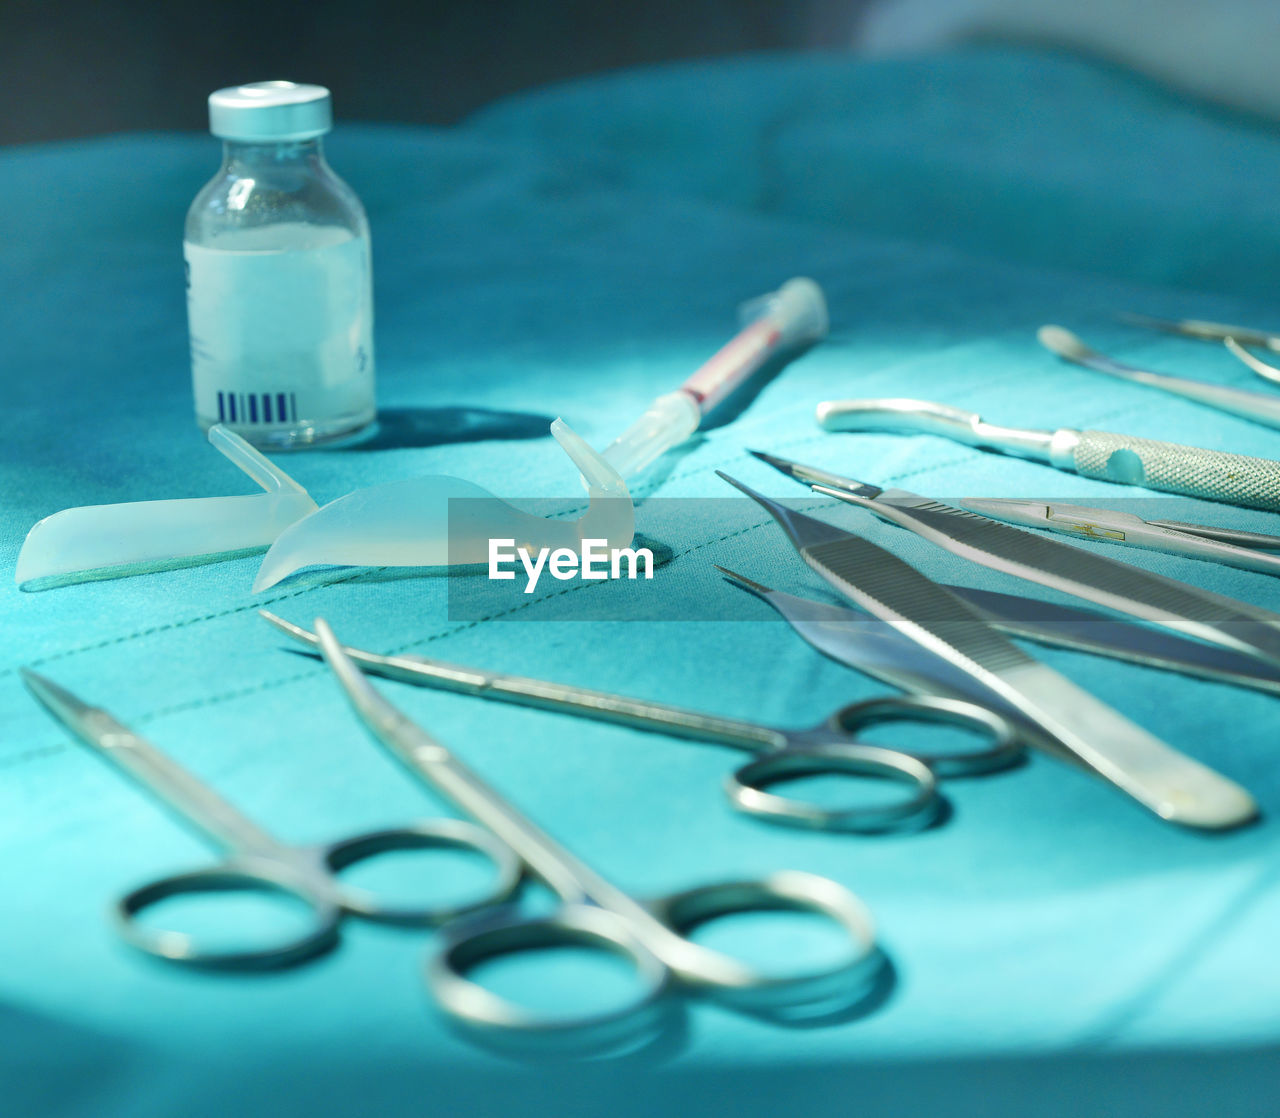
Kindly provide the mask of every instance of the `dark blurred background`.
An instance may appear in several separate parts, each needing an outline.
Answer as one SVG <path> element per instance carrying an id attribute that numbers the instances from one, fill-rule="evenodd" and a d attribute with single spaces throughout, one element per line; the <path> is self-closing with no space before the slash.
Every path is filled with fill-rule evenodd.
<path id="1" fill-rule="evenodd" d="M 935 50 L 966 42 L 998 40 L 1066 48 L 1135 69 L 1171 89 L 1275 119 L 1280 117 L 1280 82 L 1272 48 L 1280 33 L 1278 0 L 850 0 L 652 0 L 631 4 L 600 0 L 233 0 L 0 0 L 0 143 L 46 141 L 122 131 L 206 128 L 206 95 L 219 87 L 272 78 L 319 82 L 333 89 L 338 119 L 447 124 L 496 99 L 541 85 L 623 67 L 759 51 L 822 49 L 889 55 Z"/>
<path id="2" fill-rule="evenodd" d="M 201 3 L 130 0 L 0 0 L 0 143 L 28 142 L 143 129 L 205 129 L 205 98 L 214 88 L 277 77 L 329 85 L 340 119 L 448 124 L 495 98 L 527 88 L 602 70 L 654 62 L 782 48 L 849 45 L 865 0 L 657 0 L 631 4 L 599 0 L 312 0 L 230 0 Z"/>

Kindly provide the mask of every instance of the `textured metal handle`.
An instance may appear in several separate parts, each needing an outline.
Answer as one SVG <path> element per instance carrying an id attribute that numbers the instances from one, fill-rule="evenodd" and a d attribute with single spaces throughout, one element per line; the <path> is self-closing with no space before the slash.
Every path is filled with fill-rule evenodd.
<path id="1" fill-rule="evenodd" d="M 1084 476 L 1220 501 L 1236 505 L 1280 512 L 1280 462 L 1164 442 L 1089 430 L 1081 432 L 1073 453 L 1075 471 Z"/>

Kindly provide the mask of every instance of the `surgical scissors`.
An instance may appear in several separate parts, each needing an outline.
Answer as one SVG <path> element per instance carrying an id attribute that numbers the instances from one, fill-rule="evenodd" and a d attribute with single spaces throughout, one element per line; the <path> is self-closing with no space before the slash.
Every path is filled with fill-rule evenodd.
<path id="1" fill-rule="evenodd" d="M 1024 745 L 1008 719 L 984 707 L 955 698 L 921 695 L 884 697 L 847 705 L 813 728 L 798 730 L 781 729 L 563 684 L 470 668 L 410 655 L 385 656 L 348 647 L 343 652 L 369 673 L 403 682 L 571 714 L 695 740 L 709 741 L 753 752 L 759 755 L 726 777 L 725 791 L 736 809 L 774 822 L 828 830 L 878 831 L 926 816 L 937 804 L 936 776 L 976 775 L 1008 767 L 1021 760 Z M 828 808 L 766 790 L 775 782 L 822 774 L 877 776 L 906 786 L 906 794 L 887 802 Z M 981 734 L 985 743 L 965 751 L 933 755 L 862 744 L 857 735 L 873 725 L 892 721 L 952 723 Z M 319 636 L 264 610 L 260 614 L 287 635 L 315 650 L 320 645 Z"/>
<path id="2" fill-rule="evenodd" d="M 216 844 L 232 852 L 226 860 L 204 868 L 157 879 L 122 896 L 114 906 L 115 928 L 130 945 L 167 961 L 203 967 L 252 969 L 293 965 L 328 950 L 337 943 L 340 924 L 346 914 L 397 924 L 437 925 L 506 900 L 518 886 L 523 866 L 509 848 L 483 829 L 462 820 L 438 819 L 360 835 L 322 846 L 290 846 L 277 841 L 197 779 L 104 710 L 93 708 L 59 685 L 32 670 L 21 669 L 22 678 L 35 698 L 73 735 L 143 785 Z M 410 909 L 384 904 L 372 894 L 346 886 L 337 875 L 349 866 L 389 851 L 453 848 L 478 853 L 497 870 L 492 887 L 470 903 Z M 140 920 L 143 911 L 180 894 L 247 891 L 274 894 L 301 902 L 310 917 L 302 930 L 260 947 L 210 948 L 188 933 L 152 928 Z"/>
<path id="3" fill-rule="evenodd" d="M 426 968 L 427 983 L 442 1009 L 456 1021 L 486 1034 L 573 1041 L 584 1034 L 593 1041 L 626 1039 L 632 1026 L 650 1023 L 666 994 L 676 985 L 735 1005 L 770 1009 L 830 1003 L 852 991 L 862 994 L 883 963 L 870 916 L 857 897 L 833 880 L 797 871 L 780 871 L 763 878 L 711 884 L 642 903 L 606 881 L 509 804 L 444 747 L 378 693 L 344 651 L 324 620 L 315 620 L 319 649 L 367 731 L 413 775 L 473 818 L 513 851 L 528 871 L 555 892 L 562 905 L 548 916 L 526 917 L 506 909 L 449 926 Z M 479 965 L 496 956 L 510 956 L 565 945 L 585 946 L 621 956 L 634 966 L 638 987 L 633 997 L 619 1007 L 573 1016 L 545 1012 L 509 1001 L 467 976 Z M 685 933 L 704 923 L 732 913 L 792 910 L 825 917 L 847 934 L 846 952 L 831 965 L 781 973 L 762 971 L 690 940 Z"/>

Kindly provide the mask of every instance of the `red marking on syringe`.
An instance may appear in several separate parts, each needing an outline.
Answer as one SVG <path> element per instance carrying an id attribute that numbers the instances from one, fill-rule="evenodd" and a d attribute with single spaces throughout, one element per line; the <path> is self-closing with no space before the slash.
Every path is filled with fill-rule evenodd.
<path id="1" fill-rule="evenodd" d="M 753 374 L 768 358 L 778 345 L 782 336 L 781 330 L 772 320 L 765 318 L 749 325 L 712 356 L 681 385 L 680 390 L 691 397 L 698 405 L 701 413 L 705 415 Z"/>

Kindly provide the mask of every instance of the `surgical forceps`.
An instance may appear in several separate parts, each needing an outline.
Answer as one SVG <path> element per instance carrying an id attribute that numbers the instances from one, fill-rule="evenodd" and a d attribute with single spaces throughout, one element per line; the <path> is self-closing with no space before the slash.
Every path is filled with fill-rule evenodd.
<path id="1" fill-rule="evenodd" d="M 1193 641 L 1103 615 L 1037 599 L 940 583 L 1005 635 L 1053 647 L 1070 649 L 1280 695 L 1280 668 L 1223 647 Z M 1014 720 L 1024 732 L 1033 726 L 954 666 L 945 675 L 937 670 L 938 659 L 927 674 L 920 670 L 920 654 L 902 646 L 911 644 L 906 638 L 890 643 L 890 636 L 901 637 L 890 626 L 848 606 L 799 597 L 773 589 L 725 567 L 717 567 L 730 581 L 767 603 L 810 645 L 831 659 L 904 690 L 947 695 L 983 704 Z"/>
<path id="2" fill-rule="evenodd" d="M 1214 771 L 1176 751 L 1047 666 L 1033 659 L 994 630 L 981 614 L 893 554 L 866 539 L 796 511 L 766 497 L 719 470 L 719 477 L 739 489 L 771 514 L 803 561 L 841 594 L 922 645 L 944 654 L 978 683 L 1034 723 L 1063 750 L 1165 820 L 1213 830 L 1241 825 L 1257 815 L 1257 805 L 1247 791 Z M 814 485 L 815 491 L 873 507 L 882 490 L 864 485 L 865 494 Z M 768 461 L 796 477 L 795 464 L 766 457 Z"/>
<path id="3" fill-rule="evenodd" d="M 855 896 L 833 880 L 797 871 L 780 871 L 763 878 L 707 885 L 642 903 L 607 882 L 510 805 L 446 749 L 378 693 L 342 649 L 326 622 L 317 618 L 315 626 L 321 652 L 365 728 L 409 773 L 471 816 L 513 852 L 527 872 L 544 882 L 561 900 L 559 909 L 546 916 L 527 918 L 507 909 L 461 921 L 442 932 L 443 943 L 427 962 L 427 983 L 442 1009 L 460 1023 L 489 1035 L 568 1040 L 616 1041 L 630 1035 L 630 1026 L 647 1025 L 674 985 L 742 1007 L 772 1009 L 831 1002 L 853 989 L 862 994 L 882 963 L 870 915 Z M 506 1000 L 467 976 L 485 960 L 566 945 L 582 945 L 622 956 L 634 966 L 640 987 L 634 998 L 618 1008 L 573 1017 L 545 1013 Z M 729 914 L 780 910 L 816 914 L 833 922 L 847 935 L 847 949 L 835 964 L 782 974 L 762 971 L 687 939 L 686 932 L 703 923 Z"/>
<path id="4" fill-rule="evenodd" d="M 1209 561 L 1280 576 L 1280 556 L 1264 553 L 1280 549 L 1280 537 L 1169 520 L 1146 520 L 1135 514 L 1115 509 L 1089 507 L 1062 502 L 1011 498 L 965 498 L 960 502 L 965 509 L 1008 523 L 1048 530 L 1080 538 L 1126 545 Z"/>
<path id="5" fill-rule="evenodd" d="M 502 673 L 489 672 L 410 655 L 386 656 L 348 647 L 343 652 L 369 673 L 408 683 L 591 718 L 653 732 L 718 743 L 759 754 L 725 779 L 725 791 L 736 809 L 774 822 L 830 830 L 880 831 L 923 816 L 937 806 L 936 776 L 976 775 L 1008 767 L 1020 760 L 1024 749 L 1008 719 L 984 707 L 957 698 L 920 695 L 885 697 L 847 705 L 810 730 L 785 730 L 598 691 Z M 883 803 L 827 808 L 766 790 L 773 783 L 803 776 L 837 774 L 877 776 L 906 786 L 906 795 Z M 932 755 L 859 743 L 858 734 L 870 726 L 893 721 L 953 723 L 981 734 L 987 744 L 961 752 Z M 314 650 L 321 644 L 317 635 L 263 610 L 262 616 L 289 636 Z"/>
<path id="6" fill-rule="evenodd" d="M 1042 345 L 1066 361 L 1118 379 L 1158 389 L 1272 428 L 1280 428 L 1280 397 L 1186 378 L 1161 374 L 1117 361 L 1089 347 L 1077 335 L 1059 326 L 1047 325 L 1040 328 L 1037 336 Z M 1266 365 L 1236 346 L 1231 351 L 1253 368 Z"/>
<path id="7" fill-rule="evenodd" d="M 1005 525 L 978 514 L 903 490 L 888 490 L 758 451 L 751 454 L 818 492 L 867 509 L 882 519 L 906 529 L 963 558 L 997 570 L 1074 595 L 1143 620 L 1258 657 L 1275 666 L 1280 665 L 1280 613 L 1205 590 L 1081 548 Z"/>
<path id="8" fill-rule="evenodd" d="M 1274 383 L 1280 383 L 1280 370 L 1262 361 L 1243 347 L 1252 346 L 1280 354 L 1280 335 L 1251 328 L 1195 319 L 1172 320 L 1132 313 L 1123 313 L 1119 317 L 1130 324 L 1205 341 L 1222 341 L 1230 352 L 1259 376 Z"/>
<path id="9" fill-rule="evenodd" d="M 1123 312 L 1118 317 L 1129 324 L 1206 341 L 1224 341 L 1230 337 L 1242 345 L 1250 345 L 1280 353 L 1280 336 L 1253 328 L 1195 319 L 1174 320 L 1130 312 Z"/>
<path id="10" fill-rule="evenodd" d="M 292 965 L 335 947 L 344 915 L 400 924 L 435 925 L 502 902 L 516 890 L 523 867 L 510 849 L 483 829 L 461 820 L 438 819 L 353 837 L 323 846 L 288 846 L 273 838 L 180 766 L 105 711 L 91 707 L 59 685 L 27 668 L 21 676 L 34 697 L 75 737 L 143 785 L 216 844 L 232 852 L 226 860 L 201 869 L 161 878 L 125 894 L 113 905 L 116 930 L 132 946 L 167 961 L 203 967 L 253 969 Z M 386 852 L 450 847 L 479 853 L 498 871 L 491 889 L 472 902 L 455 906 L 409 909 L 385 905 L 368 892 L 347 887 L 337 875 L 347 867 Z M 261 892 L 294 899 L 304 905 L 309 919 L 301 931 L 259 948 L 209 948 L 187 933 L 153 929 L 139 920 L 144 910 L 175 896 L 209 892 Z"/>

